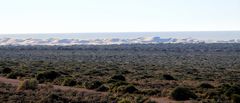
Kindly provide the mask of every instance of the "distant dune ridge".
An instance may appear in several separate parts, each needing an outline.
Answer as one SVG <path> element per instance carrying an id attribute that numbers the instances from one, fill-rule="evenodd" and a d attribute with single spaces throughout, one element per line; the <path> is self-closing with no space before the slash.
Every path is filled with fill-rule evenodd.
<path id="1" fill-rule="evenodd" d="M 168 43 L 240 43 L 240 31 L 190 31 L 188 32 L 117 32 L 113 33 L 109 32 L 95 33 L 57 33 L 23 34 L 0 34 L 0 45 L 101 45 L 122 44 L 147 44 Z"/>
<path id="2" fill-rule="evenodd" d="M 240 43 L 240 39 L 226 40 L 201 40 L 190 38 L 181 39 L 171 38 L 150 37 L 149 37 L 138 37 L 140 38 L 130 39 L 122 39 L 118 38 L 106 39 L 92 39 L 88 40 L 70 39 L 59 39 L 55 38 L 43 39 L 34 39 L 30 38 L 26 39 L 5 38 L 1 38 L 0 41 L 0 45 L 102 45 L 121 44 L 149 44 L 168 43 Z"/>

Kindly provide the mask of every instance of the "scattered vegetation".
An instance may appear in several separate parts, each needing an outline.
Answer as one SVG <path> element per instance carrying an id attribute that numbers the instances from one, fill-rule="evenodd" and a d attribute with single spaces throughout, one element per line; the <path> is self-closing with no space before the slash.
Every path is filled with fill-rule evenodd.
<path id="1" fill-rule="evenodd" d="M 115 100 L 108 97 L 113 97 L 113 95 L 105 96 L 99 94 L 93 93 L 79 92 L 72 90 L 65 91 L 56 89 L 54 89 L 50 86 L 39 87 L 39 88 L 33 90 L 31 89 L 15 91 L 17 90 L 15 89 L 19 88 L 12 85 L 3 83 L 0 83 L 0 94 L 1 92 L 0 99 L 1 103 L 80 103 L 110 103 L 115 101 Z"/>
<path id="2" fill-rule="evenodd" d="M 154 44 L 114 45 L 107 45 L 99 46 L 95 45 L 89 46 L 84 45 L 80 46 L 0 46 L 0 73 L 1 77 L 30 81 L 29 78 L 35 78 L 39 83 L 44 84 L 71 86 L 78 88 L 83 88 L 92 89 L 96 91 L 105 92 L 109 93 L 108 97 L 92 94 L 79 93 L 75 91 L 66 92 L 54 90 L 50 91 L 43 88 L 34 88 L 25 85 L 33 85 L 28 82 L 22 83 L 22 86 L 16 87 L 11 87 L 8 85 L 2 85 L 0 89 L 0 102 L 24 102 L 28 101 L 47 102 L 51 101 L 58 102 L 74 102 L 78 101 L 83 102 L 118 102 L 125 99 L 134 102 L 139 101 L 150 102 L 155 102 L 150 100 L 145 100 L 145 98 L 153 97 L 171 97 L 177 100 L 197 99 L 192 101 L 207 103 L 215 102 L 226 103 L 238 101 L 238 95 L 240 95 L 239 77 L 240 73 L 240 44 L 216 44 L 208 44 L 201 43 L 197 44 Z M 21 87 L 18 92 L 14 90 Z"/>

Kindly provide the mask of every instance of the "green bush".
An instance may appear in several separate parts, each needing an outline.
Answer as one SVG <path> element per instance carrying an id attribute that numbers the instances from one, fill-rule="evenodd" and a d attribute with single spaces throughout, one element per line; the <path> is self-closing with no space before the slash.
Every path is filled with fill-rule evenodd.
<path id="1" fill-rule="evenodd" d="M 119 82 L 115 82 L 111 85 L 110 86 L 110 90 L 113 92 L 117 92 L 117 88 L 120 86 L 128 85 L 130 83 L 128 83 L 124 81 L 117 81 Z"/>
<path id="2" fill-rule="evenodd" d="M 37 74 L 36 79 L 41 83 L 47 81 L 47 82 L 51 82 L 58 77 L 62 76 L 61 75 L 61 74 L 55 71 L 47 71 L 45 72 L 44 72 Z"/>
<path id="3" fill-rule="evenodd" d="M 84 85 L 85 88 L 90 89 L 95 89 L 101 86 L 103 84 L 99 81 L 88 81 L 90 82 L 85 82 Z"/>
<path id="4" fill-rule="evenodd" d="M 29 89 L 33 90 L 37 89 L 38 85 L 38 81 L 34 79 L 29 79 L 31 80 L 25 80 L 21 82 L 20 83 L 18 86 L 17 90 L 29 90 Z"/>
<path id="5" fill-rule="evenodd" d="M 12 71 L 12 69 L 5 67 L 7 68 L 3 68 L 1 71 L 1 73 L 6 74 L 13 72 Z"/>
<path id="6" fill-rule="evenodd" d="M 126 81 L 125 77 L 122 75 L 115 75 L 110 78 L 110 79 L 120 81 Z"/>
<path id="7" fill-rule="evenodd" d="M 77 82 L 72 78 L 65 78 L 62 84 L 64 86 L 73 86 L 77 85 Z"/>
<path id="8" fill-rule="evenodd" d="M 24 77 L 25 75 L 23 73 L 19 72 L 12 72 L 8 74 L 7 77 L 7 78 L 16 79 L 18 78 L 16 77 Z"/>
<path id="9" fill-rule="evenodd" d="M 183 87 L 176 87 L 171 93 L 171 97 L 175 100 L 189 100 L 190 98 L 195 99 L 198 97 L 191 91 L 190 90 L 190 89 Z"/>
<path id="10" fill-rule="evenodd" d="M 233 103 L 240 103 L 240 95 L 236 94 L 234 94 L 231 96 L 232 102 Z"/>

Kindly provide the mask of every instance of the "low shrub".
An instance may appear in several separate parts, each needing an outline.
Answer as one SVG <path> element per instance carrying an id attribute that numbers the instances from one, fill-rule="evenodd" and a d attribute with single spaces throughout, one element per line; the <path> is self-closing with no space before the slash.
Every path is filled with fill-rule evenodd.
<path id="1" fill-rule="evenodd" d="M 29 79 L 31 80 L 25 80 L 21 82 L 20 83 L 18 86 L 17 90 L 29 90 L 29 89 L 33 90 L 37 89 L 38 85 L 38 81 L 34 79 Z"/>
<path id="2" fill-rule="evenodd" d="M 236 94 L 234 94 L 231 96 L 232 102 L 233 103 L 240 103 L 240 95 Z"/>
<path id="3" fill-rule="evenodd" d="M 55 79 L 50 83 L 52 83 L 56 85 L 63 85 L 63 81 L 64 82 L 66 78 L 62 77 L 59 77 Z"/>
<path id="4" fill-rule="evenodd" d="M 7 67 L 3 68 L 1 71 L 1 73 L 6 74 L 13 72 L 11 71 L 13 70 Z"/>
<path id="5" fill-rule="evenodd" d="M 125 77 L 122 75 L 115 75 L 110 78 L 110 79 L 120 81 L 126 81 Z"/>
<path id="6" fill-rule="evenodd" d="M 183 87 L 176 87 L 171 93 L 171 97 L 175 100 L 189 100 L 190 98 L 195 99 L 197 98 L 196 94 L 193 93 L 190 89 Z"/>
<path id="7" fill-rule="evenodd" d="M 61 74 L 55 71 L 47 71 L 45 72 L 44 72 L 37 74 L 36 79 L 41 83 L 47 81 L 47 82 L 51 82 L 58 77 L 62 76 L 61 75 Z"/>
<path id="8" fill-rule="evenodd" d="M 164 74 L 163 77 L 163 79 L 168 80 L 176 80 L 174 77 L 168 74 Z"/>
<path id="9" fill-rule="evenodd" d="M 19 72 L 12 72 L 8 74 L 7 77 L 7 78 L 16 79 L 19 77 L 24 77 L 25 75 L 23 73 Z"/>
<path id="10" fill-rule="evenodd" d="M 137 87 L 136 89 L 135 86 L 131 85 L 125 85 L 127 86 L 123 85 L 125 86 L 120 86 L 117 88 L 117 92 L 120 93 L 133 93 L 138 91 Z"/>
<path id="11" fill-rule="evenodd" d="M 227 91 L 229 91 L 227 90 L 231 88 L 231 85 L 229 84 L 220 84 L 222 85 L 218 86 L 219 89 L 222 94 L 223 94 Z"/>
<path id="12" fill-rule="evenodd" d="M 90 82 L 85 82 L 84 85 L 85 88 L 90 89 L 95 89 L 101 86 L 103 84 L 99 81 L 88 81 Z"/>
<path id="13" fill-rule="evenodd" d="M 202 83 L 198 86 L 201 88 L 214 88 L 214 86 L 208 83 Z"/>
<path id="14" fill-rule="evenodd" d="M 130 84 L 124 81 L 117 81 L 119 82 L 115 82 L 111 85 L 110 86 L 110 90 L 113 92 L 117 92 L 118 87 L 120 86 L 124 86 Z"/>
<path id="15" fill-rule="evenodd" d="M 234 85 L 230 87 L 225 93 L 225 95 L 230 97 L 232 94 L 236 94 L 240 95 L 240 85 Z"/>
<path id="16" fill-rule="evenodd" d="M 75 81 L 73 78 L 65 78 L 62 84 L 64 86 L 73 86 L 77 85 L 76 79 Z"/>

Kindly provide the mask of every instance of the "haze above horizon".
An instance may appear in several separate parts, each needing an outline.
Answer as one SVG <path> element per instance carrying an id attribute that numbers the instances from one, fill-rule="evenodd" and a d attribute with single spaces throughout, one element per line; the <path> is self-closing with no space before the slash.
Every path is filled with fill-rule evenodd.
<path id="1" fill-rule="evenodd" d="M 83 40 L 102 39 L 110 39 L 114 38 L 123 39 L 133 39 L 141 37 L 153 37 L 170 38 L 184 39 L 189 38 L 197 39 L 202 40 L 226 40 L 239 39 L 240 41 L 240 31 L 203 31 L 199 32 L 194 31 L 196 32 L 117 32 L 111 33 L 107 32 L 95 33 L 55 33 L 31 34 L 10 34 L 0 35 L 0 39 L 7 38 L 22 39 L 26 39 L 30 38 L 35 39 L 48 39 L 52 38 L 65 39 L 78 39 Z"/>
<path id="2" fill-rule="evenodd" d="M 116 1 L 112 0 L 0 0 L 0 34 L 37 33 L 64 33 L 93 32 L 149 32 L 172 31 L 215 31 L 236 30 L 240 30 L 240 0 L 120 0 Z"/>

